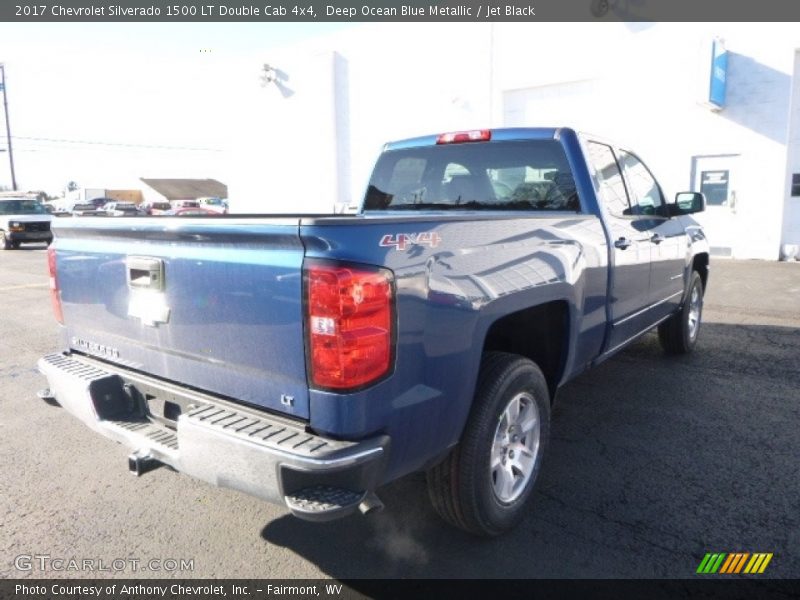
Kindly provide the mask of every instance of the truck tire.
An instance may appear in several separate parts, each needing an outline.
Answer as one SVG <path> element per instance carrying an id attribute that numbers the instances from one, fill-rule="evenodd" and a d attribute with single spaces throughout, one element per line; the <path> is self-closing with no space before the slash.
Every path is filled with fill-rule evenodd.
<path id="1" fill-rule="evenodd" d="M 441 517 L 452 525 L 477 535 L 496 536 L 514 527 L 523 516 L 525 506 L 536 481 L 549 438 L 550 401 L 547 383 L 541 371 L 535 363 L 518 355 L 489 351 L 483 356 L 473 406 L 460 441 L 441 462 L 427 472 L 428 489 L 432 504 Z"/>
<path id="2" fill-rule="evenodd" d="M 702 280 L 697 271 L 692 271 L 689 281 L 688 293 L 681 309 L 658 326 L 658 334 L 661 345 L 666 353 L 672 355 L 688 354 L 693 350 L 698 338 L 701 322 L 704 290 Z"/>
<path id="3" fill-rule="evenodd" d="M 6 235 L 4 231 L 0 230 L 0 247 L 4 250 L 10 250 L 14 248 L 14 245 L 10 239 Z"/>

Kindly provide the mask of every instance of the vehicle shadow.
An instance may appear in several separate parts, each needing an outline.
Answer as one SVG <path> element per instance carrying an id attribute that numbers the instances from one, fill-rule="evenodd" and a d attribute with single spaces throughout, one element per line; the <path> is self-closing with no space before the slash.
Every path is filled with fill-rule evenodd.
<path id="1" fill-rule="evenodd" d="M 266 542 L 290 549 L 334 578 L 455 578 L 692 577 L 705 551 L 766 551 L 785 558 L 770 565 L 771 576 L 798 577 L 800 561 L 790 550 L 799 543 L 800 468 L 796 459 L 797 423 L 800 417 L 800 371 L 797 367 L 800 328 L 705 323 L 697 352 L 687 357 L 664 357 L 655 334 L 649 334 L 617 356 L 563 387 L 554 411 L 551 444 L 526 519 L 513 531 L 498 539 L 481 539 L 451 528 L 438 519 L 428 501 L 423 474 L 414 474 L 377 491 L 387 508 L 381 513 L 322 524 L 306 523 L 288 515 L 266 525 L 260 533 Z"/>

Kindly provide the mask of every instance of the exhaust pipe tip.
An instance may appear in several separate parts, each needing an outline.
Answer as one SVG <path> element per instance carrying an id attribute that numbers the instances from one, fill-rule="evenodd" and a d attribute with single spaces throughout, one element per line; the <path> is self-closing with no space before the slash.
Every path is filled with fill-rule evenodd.
<path id="1" fill-rule="evenodd" d="M 141 449 L 136 451 L 128 456 L 128 466 L 130 473 L 137 477 L 162 465 L 162 464 L 150 454 L 149 450 L 143 450 Z"/>
<path id="2" fill-rule="evenodd" d="M 384 509 L 384 505 L 374 492 L 369 492 L 359 505 L 359 510 L 363 515 L 367 515 L 373 512 L 379 512 Z"/>

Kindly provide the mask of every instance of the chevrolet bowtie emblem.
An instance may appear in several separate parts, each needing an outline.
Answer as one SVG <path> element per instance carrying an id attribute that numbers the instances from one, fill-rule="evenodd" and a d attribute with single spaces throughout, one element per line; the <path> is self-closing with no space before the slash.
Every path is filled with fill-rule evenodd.
<path id="1" fill-rule="evenodd" d="M 135 318 L 139 318 L 144 325 L 156 327 L 159 324 L 164 324 L 168 323 L 170 315 L 170 309 L 166 304 L 166 299 L 164 293 L 148 290 L 131 290 L 129 300 L 128 315 Z"/>

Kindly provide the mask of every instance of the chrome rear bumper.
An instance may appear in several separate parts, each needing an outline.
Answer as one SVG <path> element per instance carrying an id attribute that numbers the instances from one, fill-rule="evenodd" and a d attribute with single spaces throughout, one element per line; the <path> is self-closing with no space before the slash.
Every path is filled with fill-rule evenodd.
<path id="1" fill-rule="evenodd" d="M 295 515 L 311 520 L 327 520 L 348 514 L 369 498 L 379 482 L 388 453 L 389 437 L 381 436 L 357 442 L 335 440 L 309 433 L 302 423 L 240 406 L 213 396 L 108 364 L 82 355 L 68 354 L 50 354 L 38 360 L 38 368 L 47 379 L 52 395 L 62 407 L 95 431 L 130 448 L 138 459 L 158 461 L 186 474 L 216 485 L 239 490 L 271 502 L 287 505 Z M 173 428 L 153 418 L 139 398 L 138 388 L 162 393 L 171 398 L 180 398 L 186 409 L 178 415 Z"/>

